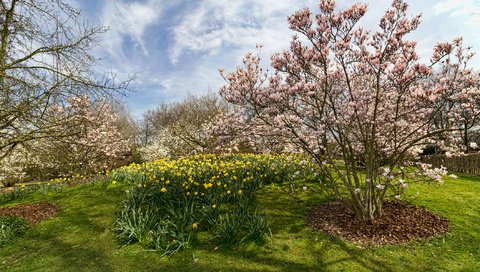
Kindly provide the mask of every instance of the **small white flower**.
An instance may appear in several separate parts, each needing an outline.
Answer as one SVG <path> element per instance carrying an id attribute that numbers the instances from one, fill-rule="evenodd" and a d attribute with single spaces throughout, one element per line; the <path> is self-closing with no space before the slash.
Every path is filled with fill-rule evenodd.
<path id="1" fill-rule="evenodd" d="M 397 200 L 400 200 L 401 198 L 401 196 L 400 195 L 396 195 L 393 197 Z"/>
<path id="2" fill-rule="evenodd" d="M 354 194 L 357 195 L 361 192 L 361 189 L 360 188 L 356 188 L 354 191 Z"/>
<path id="3" fill-rule="evenodd" d="M 392 170 L 386 167 L 381 168 L 383 169 L 383 176 L 385 176 L 385 177 L 389 175 L 391 171 Z"/>
<path id="4" fill-rule="evenodd" d="M 303 191 L 305 191 L 307 190 L 307 186 L 303 186 L 302 190 L 303 188 Z"/>
<path id="5" fill-rule="evenodd" d="M 376 187 L 377 190 L 383 190 L 385 187 L 383 185 L 379 184 L 377 184 Z"/>
<path id="6" fill-rule="evenodd" d="M 473 148 L 474 149 L 478 147 L 477 143 L 475 142 L 470 142 L 469 144 L 470 148 Z"/>
<path id="7" fill-rule="evenodd" d="M 455 179 L 459 178 L 458 177 L 458 176 L 454 174 L 450 174 L 449 177 Z"/>

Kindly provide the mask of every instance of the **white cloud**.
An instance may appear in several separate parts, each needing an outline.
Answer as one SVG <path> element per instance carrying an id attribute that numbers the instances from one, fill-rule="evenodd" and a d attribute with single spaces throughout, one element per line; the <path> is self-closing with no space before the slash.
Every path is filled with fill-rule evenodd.
<path id="1" fill-rule="evenodd" d="M 167 79 L 161 80 L 160 83 L 161 86 L 167 89 L 171 89 L 174 85 L 176 80 L 175 78 L 169 78 Z"/>
<path id="2" fill-rule="evenodd" d="M 287 16 L 296 10 L 304 6 L 306 1 L 292 0 L 281 1 L 271 0 L 259 1 L 251 0 L 239 1 L 217 0 L 205 0 L 196 5 L 190 4 L 195 7 L 180 16 L 179 23 L 172 27 L 173 41 L 169 51 L 169 57 L 172 63 L 178 63 L 183 54 L 194 53 L 200 53 L 210 55 L 217 55 L 225 46 L 231 50 L 240 50 L 244 52 L 254 50 L 257 43 L 264 44 L 266 53 L 270 53 L 274 51 L 287 46 L 291 35 L 286 20 Z"/>
<path id="3" fill-rule="evenodd" d="M 466 22 L 472 25 L 478 25 L 480 22 L 480 1 L 476 0 L 445 0 L 440 2 L 439 2 L 433 7 L 435 14 L 440 15 L 438 14 L 448 13 L 450 17 L 464 17 L 469 16 L 469 18 Z"/>
<path id="4" fill-rule="evenodd" d="M 163 9 L 160 1 L 150 0 L 143 2 L 129 2 L 114 0 L 106 0 L 103 7 L 102 14 L 103 24 L 109 27 L 110 31 L 105 35 L 101 45 L 112 54 L 118 58 L 125 58 L 122 47 L 122 44 L 127 38 L 132 40 L 136 46 L 140 47 L 144 55 L 148 55 L 148 49 L 144 39 L 145 31 L 151 26 L 158 22 L 161 17 Z"/>
<path id="5" fill-rule="evenodd" d="M 450 13 L 451 16 L 457 16 L 465 14 L 470 14 L 476 10 L 478 11 L 480 6 L 480 2 L 476 0 L 445 0 L 438 2 L 433 8 L 435 14 Z"/>
<path id="6" fill-rule="evenodd" d="M 462 8 L 465 1 L 471 3 L 471 1 L 467 0 L 468 1 L 462 0 L 444 0 L 446 1 L 441 1 L 437 3 L 434 7 L 434 12 L 437 14 L 443 14 L 441 13 L 451 12 L 459 8 Z"/>

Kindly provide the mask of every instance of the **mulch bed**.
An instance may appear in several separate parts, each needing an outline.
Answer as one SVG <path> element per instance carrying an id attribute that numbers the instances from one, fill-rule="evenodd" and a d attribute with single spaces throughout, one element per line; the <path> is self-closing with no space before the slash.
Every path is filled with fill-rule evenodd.
<path id="1" fill-rule="evenodd" d="M 405 243 L 417 239 L 427 239 L 436 236 L 445 234 L 449 232 L 449 220 L 434 214 L 423 208 L 400 202 L 394 201 L 386 201 L 383 205 L 383 212 L 382 217 L 371 222 L 367 222 L 356 220 L 352 211 L 343 202 L 337 202 L 321 204 L 313 208 L 306 216 L 307 224 L 316 230 L 340 236 L 344 239 L 354 243 L 366 245 L 381 245 Z"/>
<path id="2" fill-rule="evenodd" d="M 33 204 L 24 204 L 0 208 L 0 216 L 5 216 L 9 217 L 12 216 L 25 218 L 29 222 L 31 227 L 43 221 L 52 217 L 58 213 L 59 209 L 56 205 L 47 203 L 37 203 Z"/>

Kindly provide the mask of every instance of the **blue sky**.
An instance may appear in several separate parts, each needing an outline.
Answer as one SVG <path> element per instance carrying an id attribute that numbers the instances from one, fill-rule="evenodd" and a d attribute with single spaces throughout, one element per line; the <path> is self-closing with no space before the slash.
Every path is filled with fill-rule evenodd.
<path id="1" fill-rule="evenodd" d="M 100 47 L 95 50 L 94 54 L 102 59 L 102 67 L 107 71 L 113 71 L 121 78 L 125 78 L 130 74 L 137 74 L 136 78 L 131 87 L 133 91 L 124 100 L 134 116 L 140 117 L 142 112 L 163 102 L 178 101 L 190 94 L 196 95 L 208 92 L 216 92 L 223 83 L 217 68 L 223 68 L 227 71 L 233 70 L 246 52 L 255 50 L 256 44 L 263 44 L 262 56 L 266 66 L 272 53 L 288 47 L 292 32 L 288 29 L 286 17 L 295 11 L 306 6 L 315 11 L 318 1 L 309 0 L 95 0 L 72 0 L 74 4 L 82 10 L 85 17 L 92 24 L 101 24 L 109 27 L 110 31 L 99 38 Z M 465 44 L 472 46 L 474 51 L 480 52 L 480 0 L 410 0 L 410 14 L 423 13 L 422 22 L 419 29 L 410 37 L 418 42 L 418 48 L 421 56 L 428 60 L 431 53 L 431 49 L 437 41 L 449 41 L 458 36 L 464 36 Z M 360 23 L 370 29 L 375 29 L 379 18 L 390 5 L 391 0 L 365 0 L 369 5 L 369 10 Z M 347 0 L 337 0 L 337 6 L 342 9 L 357 1 Z M 475 69 L 480 70 L 480 56 L 476 56 L 471 64 Z"/>

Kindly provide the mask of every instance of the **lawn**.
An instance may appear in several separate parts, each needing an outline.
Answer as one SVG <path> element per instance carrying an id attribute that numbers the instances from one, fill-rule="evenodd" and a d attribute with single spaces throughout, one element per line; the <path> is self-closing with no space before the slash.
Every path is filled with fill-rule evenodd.
<path id="1" fill-rule="evenodd" d="M 369 248 L 345 242 L 336 237 L 314 232 L 305 226 L 304 217 L 309 207 L 321 202 L 330 201 L 329 197 L 318 185 L 306 184 L 308 188 L 305 192 L 302 184 L 270 184 L 257 191 L 257 199 L 262 211 L 268 215 L 272 235 L 270 240 L 263 244 L 248 243 L 227 248 L 218 247 L 211 242 L 169 257 L 161 258 L 158 252 L 146 250 L 136 245 L 123 246 L 117 242 L 111 228 L 125 195 L 125 187 L 99 183 L 69 188 L 61 192 L 50 192 L 46 195 L 34 194 L 14 203 L 10 202 L 2 206 L 23 203 L 46 202 L 57 204 L 62 211 L 53 218 L 43 222 L 10 244 L 0 249 L 0 271 L 416 271 L 480 271 L 480 212 L 480 177 L 460 176 L 460 179 L 447 179 L 444 185 L 437 187 L 426 185 L 411 186 L 409 193 L 416 198 L 409 201 L 424 207 L 449 219 L 451 223 L 451 233 L 445 237 L 441 237 L 428 241 L 413 242 L 408 244 Z"/>

